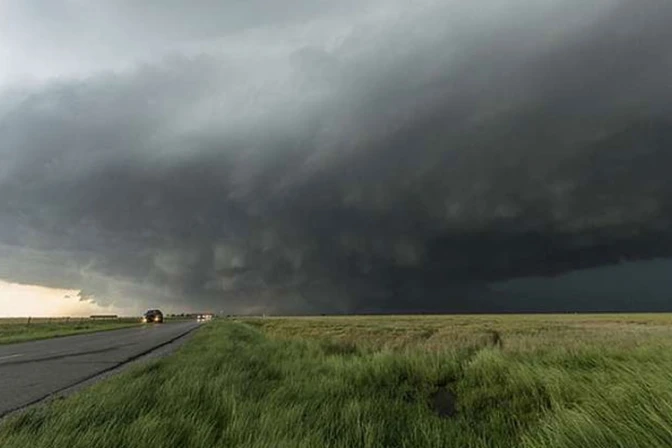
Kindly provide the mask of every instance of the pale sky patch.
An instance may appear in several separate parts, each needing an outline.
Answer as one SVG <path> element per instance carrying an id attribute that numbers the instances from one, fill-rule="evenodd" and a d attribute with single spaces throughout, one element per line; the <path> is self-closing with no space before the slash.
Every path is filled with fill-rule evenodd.
<path id="1" fill-rule="evenodd" d="M 78 290 L 57 289 L 31 285 L 23 285 L 0 280 L 0 318 L 13 317 L 59 317 L 63 316 L 84 317 L 96 314 L 114 314 L 125 316 L 138 314 L 138 310 L 127 308 L 121 308 L 113 306 L 103 306 L 86 301 L 79 301 Z"/>

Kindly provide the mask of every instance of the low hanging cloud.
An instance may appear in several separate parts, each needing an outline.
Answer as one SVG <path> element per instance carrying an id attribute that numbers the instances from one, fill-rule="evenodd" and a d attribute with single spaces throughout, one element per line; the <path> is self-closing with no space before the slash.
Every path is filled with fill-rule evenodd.
<path id="1" fill-rule="evenodd" d="M 257 312 L 429 311 L 518 309 L 514 295 L 498 293 L 487 285 L 523 277 L 551 276 L 615 263 L 672 256 L 671 205 L 672 130 L 670 126 L 672 6 L 661 0 L 595 2 L 508 0 L 469 6 L 462 2 L 368 3 L 366 8 L 297 5 L 260 16 L 238 11 L 238 20 L 202 18 L 210 2 L 178 15 L 161 6 L 148 29 L 129 24 L 129 32 L 109 54 L 124 51 L 124 39 L 141 38 L 130 53 L 145 60 L 117 68 L 100 59 L 100 71 L 68 64 L 59 76 L 28 84 L 9 84 L 0 95 L 0 279 L 82 290 L 99 303 L 162 303 L 169 306 Z M 122 23 L 144 15 L 129 3 L 109 15 Z M 160 49 L 166 55 L 154 60 L 144 55 Z M 86 42 L 78 40 L 73 48 L 86 52 Z"/>

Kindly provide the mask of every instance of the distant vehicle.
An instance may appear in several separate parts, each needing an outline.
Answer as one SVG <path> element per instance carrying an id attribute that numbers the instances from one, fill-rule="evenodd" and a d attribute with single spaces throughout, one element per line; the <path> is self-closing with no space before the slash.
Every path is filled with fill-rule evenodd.
<path id="1" fill-rule="evenodd" d="M 157 309 L 153 309 L 155 310 L 149 310 L 144 313 L 142 320 L 142 322 L 147 323 L 163 323 L 164 319 L 163 313 L 159 310 Z"/>

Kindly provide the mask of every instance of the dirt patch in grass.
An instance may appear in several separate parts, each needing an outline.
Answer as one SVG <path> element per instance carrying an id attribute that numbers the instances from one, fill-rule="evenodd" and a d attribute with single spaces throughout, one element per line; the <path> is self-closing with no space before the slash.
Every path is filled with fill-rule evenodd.
<path id="1" fill-rule="evenodd" d="M 440 417 L 445 418 L 451 418 L 456 416 L 457 412 L 457 398 L 454 392 L 449 387 L 445 386 L 439 388 L 430 398 L 430 406 L 435 413 Z"/>
<path id="2" fill-rule="evenodd" d="M 326 355 L 346 356 L 353 355 L 359 355 L 360 351 L 359 347 L 352 341 L 341 341 L 325 339 L 321 341 L 321 347 L 323 351 Z"/>
<path id="3" fill-rule="evenodd" d="M 488 336 L 488 344 L 493 347 L 495 347 L 501 349 L 504 347 L 504 342 L 501 333 L 496 330 L 490 329 L 486 331 L 486 332 Z"/>

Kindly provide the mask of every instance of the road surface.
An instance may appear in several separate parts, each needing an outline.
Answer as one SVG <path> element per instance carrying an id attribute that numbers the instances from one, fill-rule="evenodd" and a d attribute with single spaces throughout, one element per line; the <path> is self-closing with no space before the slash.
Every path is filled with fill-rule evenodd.
<path id="1" fill-rule="evenodd" d="M 199 324 L 194 321 L 146 325 L 137 327 L 5 345 L 0 345 L 0 417 L 12 411 L 39 401 L 53 394 L 120 366 L 176 339 L 196 328 Z"/>

